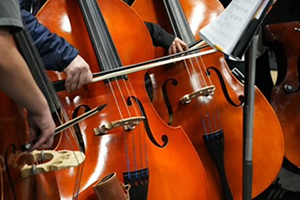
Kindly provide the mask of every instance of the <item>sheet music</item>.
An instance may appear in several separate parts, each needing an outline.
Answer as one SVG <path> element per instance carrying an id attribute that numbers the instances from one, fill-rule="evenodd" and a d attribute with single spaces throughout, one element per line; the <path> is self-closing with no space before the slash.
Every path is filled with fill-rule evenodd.
<path id="1" fill-rule="evenodd" d="M 251 21 L 254 15 L 264 0 L 233 0 L 223 12 L 213 21 L 200 30 L 200 34 L 201 38 L 205 40 L 209 44 L 220 50 L 226 54 L 230 55 L 233 49 L 237 43 L 246 27 Z"/>

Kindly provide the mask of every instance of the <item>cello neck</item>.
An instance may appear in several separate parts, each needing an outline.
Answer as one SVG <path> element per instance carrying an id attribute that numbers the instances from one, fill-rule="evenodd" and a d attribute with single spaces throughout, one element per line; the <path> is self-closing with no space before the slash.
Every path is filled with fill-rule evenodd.
<path id="1" fill-rule="evenodd" d="M 164 0 L 164 2 L 165 8 L 168 14 L 169 18 L 171 24 L 175 35 L 180 38 L 188 44 L 193 44 L 195 41 L 194 37 L 184 13 L 180 3 L 179 0 Z"/>
<path id="2" fill-rule="evenodd" d="M 106 24 L 106 23 L 96 0 L 87 1 L 83 0 L 78 0 L 87 29 L 98 61 L 99 66 L 101 71 L 111 70 L 117 66 L 120 67 L 123 65 L 118 54 L 115 46 Z"/>
<path id="3" fill-rule="evenodd" d="M 61 104 L 55 92 L 54 88 L 51 84 L 44 71 L 45 68 L 43 63 L 42 62 L 38 52 L 36 48 L 33 44 L 33 42 L 31 37 L 27 29 L 23 29 L 22 31 L 17 33 L 14 35 L 14 39 L 17 45 L 20 52 L 28 65 L 34 79 L 37 84 L 44 95 L 48 103 L 51 113 L 54 113 L 61 108 Z"/>

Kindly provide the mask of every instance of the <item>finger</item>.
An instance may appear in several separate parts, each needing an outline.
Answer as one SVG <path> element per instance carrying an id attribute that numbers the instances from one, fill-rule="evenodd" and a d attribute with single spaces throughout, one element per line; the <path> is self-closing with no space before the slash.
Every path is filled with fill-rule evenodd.
<path id="1" fill-rule="evenodd" d="M 29 141 L 34 141 L 32 140 L 36 139 L 37 136 L 35 131 L 33 127 L 30 126 L 29 129 Z"/>
<path id="2" fill-rule="evenodd" d="M 78 83 L 75 89 L 80 89 L 83 85 L 87 83 L 87 73 L 85 72 L 81 72 L 83 73 L 80 73 L 78 81 Z"/>
<path id="3" fill-rule="evenodd" d="M 72 78 L 72 81 L 70 87 L 70 92 L 74 91 L 76 89 L 79 82 L 79 80 L 80 72 L 78 72 L 74 74 Z"/>
<path id="4" fill-rule="evenodd" d="M 178 43 L 176 43 L 177 50 L 176 54 L 178 52 L 182 52 L 183 50 L 183 49 L 180 42 Z"/>
<path id="5" fill-rule="evenodd" d="M 89 68 L 88 70 L 88 74 L 87 79 L 88 83 L 94 82 L 93 81 L 93 74 Z"/>
<path id="6" fill-rule="evenodd" d="M 175 42 L 172 48 L 172 54 L 173 54 L 177 53 L 177 49 L 176 42 Z"/>
<path id="7" fill-rule="evenodd" d="M 93 81 L 93 75 L 90 69 L 88 67 L 87 74 L 87 82 L 85 83 L 89 83 Z"/>
<path id="8" fill-rule="evenodd" d="M 188 50 L 189 49 L 187 44 L 185 43 L 182 44 L 183 50 Z"/>
<path id="9" fill-rule="evenodd" d="M 168 51 L 169 56 L 172 52 L 171 53 L 172 47 L 172 43 L 168 50 Z"/>
<path id="10" fill-rule="evenodd" d="M 183 50 L 188 50 L 188 46 L 184 41 L 180 40 L 179 41 L 179 42 Z"/>
<path id="11" fill-rule="evenodd" d="M 52 147 L 54 141 L 54 137 L 50 137 L 47 141 L 46 139 L 46 143 L 45 141 L 44 143 L 40 145 L 39 149 L 48 149 Z"/>
<path id="12" fill-rule="evenodd" d="M 31 151 L 35 149 L 37 149 L 50 148 L 53 143 L 53 136 L 52 134 L 46 135 L 48 134 L 44 134 L 30 149 L 30 151 Z M 47 141 L 48 140 L 50 141 Z"/>
<path id="13" fill-rule="evenodd" d="M 172 54 L 176 53 L 176 46 L 174 42 L 170 48 L 170 54 Z"/>
<path id="14" fill-rule="evenodd" d="M 72 83 L 73 77 L 74 76 L 73 73 L 67 73 L 67 77 L 65 83 L 65 87 L 68 93 L 69 92 L 70 92 L 71 87 Z"/>
<path id="15" fill-rule="evenodd" d="M 31 118 L 28 118 L 29 128 L 29 141 L 32 141 L 36 139 L 37 137 L 36 130 L 38 130 L 38 129 L 35 123 L 33 123 Z"/>
<path id="16" fill-rule="evenodd" d="M 180 43 L 180 48 L 181 46 L 182 51 L 188 50 L 188 46 L 184 43 Z"/>

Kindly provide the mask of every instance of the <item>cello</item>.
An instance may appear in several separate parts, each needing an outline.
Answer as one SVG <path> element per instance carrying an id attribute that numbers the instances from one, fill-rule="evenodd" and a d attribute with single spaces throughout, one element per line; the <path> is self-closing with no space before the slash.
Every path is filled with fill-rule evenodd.
<path id="1" fill-rule="evenodd" d="M 294 119 L 298 119 L 299 113 L 298 105 L 299 93 L 299 55 L 300 49 L 296 42 L 300 37 L 299 31 L 300 25 L 300 21 L 294 21 L 285 23 L 271 24 L 267 25 L 264 30 L 264 40 L 267 46 L 275 53 L 276 57 L 278 72 L 276 83 L 273 87 L 271 93 L 271 104 L 277 115 L 283 130 L 285 148 L 284 152 L 285 158 L 283 166 L 291 171 L 299 174 L 300 159 L 299 157 L 300 149 L 298 143 L 300 139 L 298 131 L 300 127 L 299 123 Z"/>
<path id="2" fill-rule="evenodd" d="M 13 100 L 9 98 L 0 90 L 0 127 L 1 133 L 0 156 L 1 160 L 0 175 L 0 184 L 1 200 L 33 199 L 40 199 L 47 195 L 51 196 L 55 199 L 58 199 L 58 188 L 56 184 L 55 176 L 52 174 L 42 174 L 34 176 L 23 176 L 22 173 L 25 165 L 33 167 L 30 169 L 31 173 L 35 173 L 35 169 L 39 170 L 39 164 L 35 162 L 34 155 L 38 155 L 30 152 L 24 152 L 21 147 L 25 142 L 29 131 L 26 122 L 23 109 L 20 108 Z M 44 180 L 48 178 L 48 182 Z"/>
<path id="3" fill-rule="evenodd" d="M 206 172 L 209 188 L 209 199 L 242 199 L 242 163 L 243 159 L 242 116 L 243 95 L 244 88 L 229 71 L 222 53 L 215 53 L 201 58 L 188 60 L 166 68 L 151 70 L 150 75 L 153 82 L 153 104 L 160 116 L 173 127 L 182 126 L 190 138 L 202 161 Z M 283 156 L 283 142 L 281 128 L 274 112 L 259 90 L 255 90 L 255 97 L 254 142 L 253 156 L 254 168 L 252 197 L 256 196 L 271 184 L 279 172 Z M 182 39 L 189 44 L 193 44 L 199 38 L 198 33 L 201 28 L 215 18 L 223 9 L 219 2 L 199 0 L 193 1 L 162 1 L 143 1 L 135 1 L 132 6 L 141 16 L 144 20 L 160 24 L 161 14 L 164 10 L 176 36 Z M 271 120 L 274 125 L 266 128 L 266 119 Z M 267 169 L 268 173 L 263 172 Z"/>
<path id="4" fill-rule="evenodd" d="M 63 169 L 76 166 L 82 162 L 84 157 L 81 153 L 75 152 L 70 153 L 68 150 L 57 152 L 50 150 L 27 152 L 23 147 L 28 139 L 29 133 L 28 126 L 25 119 L 25 112 L 13 101 L 1 92 L 0 94 L 1 108 L 0 116 L 1 142 L 0 154 L 1 162 L 1 172 L 0 176 L 1 182 L 1 199 L 31 199 L 59 199 L 59 190 L 56 181 L 55 175 L 52 171 Z M 28 34 L 25 29 L 13 36 L 20 52 L 26 61 L 35 79 L 36 80 L 40 79 L 39 72 L 34 69 L 39 65 L 37 59 L 38 55 L 33 47 L 32 43 Z M 46 95 L 47 102 L 52 110 L 55 107 L 53 103 L 54 96 L 50 101 L 51 96 Z M 44 93 L 51 93 L 47 88 L 47 83 L 44 83 L 42 89 Z"/>
<path id="5" fill-rule="evenodd" d="M 120 181 L 130 185 L 130 199 L 148 199 L 152 200 L 161 199 L 207 199 L 207 192 L 206 179 L 201 162 L 187 137 L 181 128 L 171 128 L 161 120 L 153 109 L 147 96 L 143 83 L 144 71 L 134 74 L 112 78 L 101 82 L 90 84 L 82 89 L 70 94 L 63 92 L 58 93 L 70 116 L 77 107 L 84 105 L 89 107 L 100 104 L 107 104 L 105 110 L 100 114 L 83 122 L 79 125 L 83 131 L 83 137 L 86 159 L 80 180 L 79 199 L 98 199 L 91 186 L 96 186 L 98 181 L 110 174 L 115 172 Z M 46 26 L 52 31 L 65 38 L 80 51 L 83 58 L 87 60 L 93 72 L 103 71 L 150 59 L 154 56 L 150 37 L 144 24 L 128 6 L 118 0 L 100 1 L 77 1 L 55 0 L 47 2 L 37 16 L 40 22 Z M 69 174 L 61 175 L 56 172 L 62 198 L 74 198 L 72 191 L 68 186 L 76 180 Z M 60 79 L 61 75 L 52 73 L 50 76 L 52 81 Z"/>
<path id="6" fill-rule="evenodd" d="M 53 173 L 35 175 L 35 176 L 22 177 L 22 168 L 26 165 L 33 165 L 32 153 L 23 152 L 21 149 L 22 144 L 24 144 L 26 140 L 26 136 L 28 132 L 26 125 L 26 121 L 24 118 L 23 111 L 14 101 L 9 98 L 1 91 L 0 94 L 0 105 L 1 109 L 0 116 L 1 143 L 0 148 L 0 156 L 1 160 L 0 177 L 1 181 L 0 184 L 1 200 L 15 200 L 22 199 L 26 200 L 43 199 L 59 199 L 59 193 L 55 177 Z M 46 198 L 47 196 L 52 198 Z"/>

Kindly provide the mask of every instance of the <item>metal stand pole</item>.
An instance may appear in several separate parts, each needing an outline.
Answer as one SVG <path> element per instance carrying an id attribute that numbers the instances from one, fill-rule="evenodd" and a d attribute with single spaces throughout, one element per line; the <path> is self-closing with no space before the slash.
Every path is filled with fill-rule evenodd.
<path id="1" fill-rule="evenodd" d="M 256 59 L 256 55 L 255 55 L 257 47 L 258 35 L 254 35 L 248 48 L 245 55 L 245 88 L 244 92 L 245 98 L 243 113 L 243 200 L 251 200 L 252 188 L 252 171 L 253 165 L 252 167 L 253 137 L 253 123 L 254 109 L 255 87 L 255 81 Z"/>

